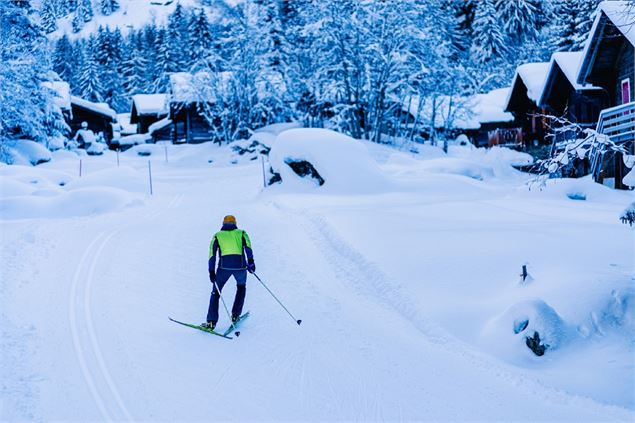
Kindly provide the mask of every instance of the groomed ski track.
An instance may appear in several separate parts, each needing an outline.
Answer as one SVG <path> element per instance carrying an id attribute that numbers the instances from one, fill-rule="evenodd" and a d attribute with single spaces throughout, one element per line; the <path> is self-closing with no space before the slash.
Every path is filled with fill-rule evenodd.
<path id="1" fill-rule="evenodd" d="M 1 223 L 17 252 L 16 262 L 5 269 L 2 277 L 21 279 L 21 291 L 9 293 L 29 306 L 22 309 L 7 304 L 14 319 L 6 322 L 35 338 L 28 349 L 8 348 L 4 356 L 24 382 L 3 386 L 3 420 L 126 421 L 161 421 L 346 420 L 367 421 L 402 420 L 487 421 L 586 421 L 631 420 L 631 412 L 549 387 L 527 373 L 485 355 L 458 340 L 430 321 L 414 301 L 401 292 L 400 285 L 409 281 L 396 281 L 316 212 L 300 212 L 281 198 L 260 197 L 261 171 L 257 164 L 235 168 L 205 169 L 165 169 L 156 176 L 156 194 L 145 206 L 108 215 L 59 221 L 56 225 L 44 220 Z M 247 306 L 254 314 L 241 325 L 241 337 L 228 341 L 170 324 L 165 315 L 196 323 L 204 319 L 210 290 L 206 269 L 208 242 L 224 213 L 233 213 L 252 238 L 259 275 L 304 324 L 298 328 L 253 277 L 248 280 Z M 235 291 L 231 282 L 223 293 L 230 303 Z M 221 324 L 228 324 L 221 309 Z"/>

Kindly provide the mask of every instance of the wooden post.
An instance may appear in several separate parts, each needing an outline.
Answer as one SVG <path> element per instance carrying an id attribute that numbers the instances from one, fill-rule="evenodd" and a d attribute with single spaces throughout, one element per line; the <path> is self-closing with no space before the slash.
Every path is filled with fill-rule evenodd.
<path id="1" fill-rule="evenodd" d="M 267 185 L 266 184 L 265 168 L 264 159 L 264 155 L 261 155 L 262 172 L 263 178 L 263 186 L 265 189 Z"/>
<path id="2" fill-rule="evenodd" d="M 118 168 L 120 166 L 119 153 L 119 148 L 116 149 L 117 164 Z"/>
<path id="3" fill-rule="evenodd" d="M 527 268 L 526 264 L 525 266 L 524 264 L 522 267 L 522 272 L 521 274 L 523 283 L 525 281 L 528 275 Z"/>
<path id="4" fill-rule="evenodd" d="M 151 163 L 149 159 L 148 162 L 149 179 L 150 195 L 153 195 L 152 175 L 151 170 Z"/>
<path id="5" fill-rule="evenodd" d="M 82 159 L 80 159 L 79 164 L 79 176 L 81 179 L 82 175 Z"/>
<path id="6" fill-rule="evenodd" d="M 165 160 L 167 164 L 168 162 L 168 151 L 167 142 L 164 141 L 165 153 Z"/>

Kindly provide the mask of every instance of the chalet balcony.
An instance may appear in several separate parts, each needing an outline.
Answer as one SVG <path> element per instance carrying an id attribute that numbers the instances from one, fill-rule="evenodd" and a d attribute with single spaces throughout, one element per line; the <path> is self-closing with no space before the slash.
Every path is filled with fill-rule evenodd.
<path id="1" fill-rule="evenodd" d="M 598 123 L 596 128 L 597 132 L 608 136 L 614 143 L 622 145 L 632 154 L 635 143 L 635 102 L 631 102 L 622 105 L 602 110 L 599 117 Z M 609 186 L 620 189 L 628 189 L 621 180 L 628 171 L 624 164 L 622 154 L 609 151 L 597 151 L 591 152 L 591 170 L 596 181 Z"/>
<path id="2" fill-rule="evenodd" d="M 614 143 L 621 143 L 635 140 L 635 102 L 631 102 L 622 105 L 602 110 L 600 114 L 597 126 L 597 132 L 607 135 Z"/>

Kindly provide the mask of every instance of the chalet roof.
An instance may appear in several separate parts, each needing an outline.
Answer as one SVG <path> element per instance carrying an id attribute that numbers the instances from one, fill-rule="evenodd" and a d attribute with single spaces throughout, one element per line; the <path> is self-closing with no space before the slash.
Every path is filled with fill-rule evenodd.
<path id="1" fill-rule="evenodd" d="M 577 79 L 577 82 L 582 84 L 586 82 L 593 69 L 598 58 L 598 49 L 601 42 L 608 34 L 611 42 L 615 42 L 615 37 L 610 35 L 612 32 L 623 35 L 626 40 L 635 46 L 635 9 L 631 1 L 603 1 L 598 7 L 598 13 L 595 19 L 584 48 Z"/>
<path id="2" fill-rule="evenodd" d="M 137 94 L 132 96 L 133 106 L 138 116 L 147 115 L 163 115 L 167 114 L 167 103 L 166 105 L 167 94 Z"/>
<path id="3" fill-rule="evenodd" d="M 509 87 L 492 90 L 486 93 L 460 97 L 441 96 L 436 98 L 435 128 L 443 128 L 450 125 L 454 128 L 466 130 L 479 129 L 483 123 L 504 122 L 514 121 L 513 115 L 503 110 Z M 428 98 L 424 101 L 420 110 L 418 110 L 419 101 L 416 97 L 409 105 L 404 106 L 404 110 L 414 115 L 418 114 L 425 123 L 432 119 L 432 100 Z"/>
<path id="4" fill-rule="evenodd" d="M 71 96 L 71 104 L 91 111 L 109 118 L 113 121 L 117 121 L 117 116 L 116 112 L 112 109 L 105 103 L 97 103 L 88 101 L 76 96 Z"/>
<path id="5" fill-rule="evenodd" d="M 544 85 L 550 66 L 550 64 L 546 62 L 541 62 L 539 63 L 529 63 L 518 66 L 515 72 L 507 98 L 505 102 L 504 111 L 508 112 L 511 111 L 510 106 L 514 95 L 520 95 L 517 93 L 525 91 L 528 98 L 538 105 Z M 525 90 L 520 89 L 516 86 L 520 84 L 524 85 Z"/>
<path id="6" fill-rule="evenodd" d="M 42 85 L 53 90 L 56 95 L 53 101 L 57 105 L 63 110 L 71 111 L 71 101 L 70 88 L 68 83 L 64 81 L 58 80 L 60 81 L 46 81 L 42 83 Z"/>
<path id="7" fill-rule="evenodd" d="M 148 129 L 148 133 L 151 134 L 162 129 L 166 127 L 172 123 L 172 120 L 168 117 L 166 117 L 150 125 Z"/>
<path id="8" fill-rule="evenodd" d="M 545 104 L 556 80 L 558 72 L 561 72 L 570 84 L 572 89 L 577 91 L 601 89 L 590 84 L 579 84 L 577 80 L 579 67 L 583 56 L 583 51 L 577 52 L 557 52 L 552 54 L 549 64 L 549 68 L 541 93 L 538 104 L 542 106 Z"/>
<path id="9" fill-rule="evenodd" d="M 178 72 L 170 75 L 170 93 L 169 102 L 187 103 L 206 102 L 213 103 L 228 93 L 233 75 L 231 72 L 223 72 L 213 73 L 201 71 L 196 73 Z"/>

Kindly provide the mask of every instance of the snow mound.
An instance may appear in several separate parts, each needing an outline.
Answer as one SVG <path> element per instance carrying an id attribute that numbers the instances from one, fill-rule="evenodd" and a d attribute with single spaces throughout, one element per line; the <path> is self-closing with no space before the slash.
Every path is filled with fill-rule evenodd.
<path id="1" fill-rule="evenodd" d="M 142 204 L 141 200 L 137 199 L 129 193 L 115 188 L 88 188 L 64 192 L 54 196 L 51 191 L 46 195 L 37 195 L 10 197 L 4 199 L 0 204 L 0 218 L 8 220 L 35 218 L 60 218 L 88 216 L 116 211 L 123 208 Z"/>
<path id="2" fill-rule="evenodd" d="M 493 353 L 511 362 L 518 362 L 533 356 L 540 356 L 552 350 L 559 348 L 566 340 L 568 330 L 566 324 L 553 308 L 540 299 L 533 299 L 521 301 L 513 305 L 501 314 L 490 320 L 485 326 L 482 333 L 482 340 Z"/>
<path id="3" fill-rule="evenodd" d="M 293 129 L 282 132 L 275 141 L 269 156 L 271 168 L 280 176 L 283 185 L 287 188 L 305 190 L 319 186 L 323 189 L 332 193 L 365 193 L 386 189 L 390 184 L 388 180 L 382 173 L 377 163 L 373 160 L 365 146 L 359 141 L 340 133 L 326 129 L 310 128 Z M 303 163 L 309 163 L 324 182 L 320 183 L 318 178 L 302 177 L 292 168 L 296 162 L 300 168 L 307 168 Z"/>
<path id="4" fill-rule="evenodd" d="M 52 159 L 51 152 L 46 147 L 39 143 L 28 140 L 20 140 L 10 149 L 9 154 L 10 160 L 12 164 L 29 165 L 36 165 L 48 162 Z"/>
<path id="5" fill-rule="evenodd" d="M 114 188 L 129 192 L 145 193 L 149 192 L 149 184 L 147 171 L 144 168 L 143 171 L 134 169 L 130 167 L 123 167 L 117 167 L 104 169 L 91 172 L 82 177 L 74 180 L 67 185 L 68 190 L 79 189 L 87 189 L 93 187 L 105 187 Z"/>
<path id="6" fill-rule="evenodd" d="M 494 172 L 492 168 L 473 161 L 455 158 L 442 158 L 438 159 L 428 160 L 419 165 L 423 170 L 432 173 L 440 173 L 460 175 L 481 181 L 487 179 L 494 177 Z"/>
<path id="7" fill-rule="evenodd" d="M 521 195 L 536 196 L 575 200 L 582 200 L 596 202 L 616 203 L 623 204 L 628 200 L 629 196 L 627 192 L 621 192 L 594 182 L 591 176 L 584 177 L 575 179 L 571 178 L 559 178 L 549 179 L 545 181 L 544 185 L 530 185 L 530 191 L 525 187 L 519 188 Z"/>

